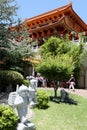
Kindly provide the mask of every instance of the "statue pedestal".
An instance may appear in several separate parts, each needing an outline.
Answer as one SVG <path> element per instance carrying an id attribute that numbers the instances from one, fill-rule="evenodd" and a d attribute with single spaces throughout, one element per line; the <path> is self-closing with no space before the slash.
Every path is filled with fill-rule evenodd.
<path id="1" fill-rule="evenodd" d="M 29 122 L 25 123 L 26 124 L 22 123 L 18 123 L 17 130 L 36 130 L 35 125 L 33 123 Z"/>

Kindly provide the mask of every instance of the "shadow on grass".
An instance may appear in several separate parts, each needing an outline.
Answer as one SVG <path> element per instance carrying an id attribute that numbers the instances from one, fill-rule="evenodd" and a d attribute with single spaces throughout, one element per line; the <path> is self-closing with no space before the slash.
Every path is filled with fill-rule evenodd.
<path id="1" fill-rule="evenodd" d="M 69 98 L 62 99 L 61 96 L 53 97 L 55 96 L 50 96 L 50 101 L 57 103 L 66 103 L 72 105 L 78 105 L 77 101 L 73 100 L 75 99 Z"/>
<path id="2" fill-rule="evenodd" d="M 40 106 L 36 105 L 35 108 L 40 109 L 44 109 L 44 110 L 49 108 L 50 107 L 47 103 L 47 105 L 38 105 Z"/>

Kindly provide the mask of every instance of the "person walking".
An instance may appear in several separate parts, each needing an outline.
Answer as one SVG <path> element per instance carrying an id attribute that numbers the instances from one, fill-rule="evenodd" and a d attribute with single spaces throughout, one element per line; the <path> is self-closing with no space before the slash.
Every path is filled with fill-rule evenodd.
<path id="1" fill-rule="evenodd" d="M 70 80 L 69 78 L 70 86 L 69 84 L 69 89 L 73 89 L 74 92 L 75 90 L 75 86 L 74 88 L 75 84 L 75 79 L 73 75 L 72 74 Z"/>

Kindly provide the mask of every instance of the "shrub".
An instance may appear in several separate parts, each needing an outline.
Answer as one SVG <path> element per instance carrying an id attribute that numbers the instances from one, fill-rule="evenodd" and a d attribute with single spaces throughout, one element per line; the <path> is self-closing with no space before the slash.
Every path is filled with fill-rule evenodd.
<path id="1" fill-rule="evenodd" d="M 0 73 L 0 86 L 3 86 L 1 87 L 6 86 L 12 85 L 13 87 L 17 85 L 17 84 L 21 85 L 23 81 L 24 78 L 22 74 L 18 72 L 14 71 L 6 70 L 1 70 Z"/>
<path id="2" fill-rule="evenodd" d="M 22 82 L 24 78 L 22 74 L 18 72 L 14 71 L 7 71 L 7 75 L 9 83 L 9 84 L 13 84 L 11 85 L 16 84 L 22 84 Z"/>
<path id="3" fill-rule="evenodd" d="M 40 90 L 38 90 L 37 93 L 37 107 L 41 109 L 44 109 L 48 107 L 49 98 L 47 94 L 45 94 L 47 93 Z"/>
<path id="4" fill-rule="evenodd" d="M 19 120 L 18 116 L 16 115 L 14 111 L 10 106 L 4 105 L 0 105 L 0 130 L 16 130 L 18 120 Z"/>

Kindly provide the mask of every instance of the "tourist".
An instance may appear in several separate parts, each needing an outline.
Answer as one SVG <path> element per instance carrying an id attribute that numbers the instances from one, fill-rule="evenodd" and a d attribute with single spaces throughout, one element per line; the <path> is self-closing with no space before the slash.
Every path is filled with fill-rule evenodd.
<path id="1" fill-rule="evenodd" d="M 71 75 L 71 78 L 69 80 L 70 86 L 69 84 L 69 89 L 73 89 L 74 92 L 75 90 L 75 86 L 74 88 L 75 84 L 75 79 L 73 75 Z"/>
<path id="2" fill-rule="evenodd" d="M 36 80 L 37 78 L 38 84 L 37 86 L 39 87 L 42 87 L 43 83 L 43 78 L 40 73 L 37 73 Z"/>

